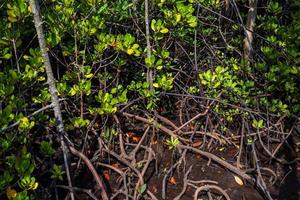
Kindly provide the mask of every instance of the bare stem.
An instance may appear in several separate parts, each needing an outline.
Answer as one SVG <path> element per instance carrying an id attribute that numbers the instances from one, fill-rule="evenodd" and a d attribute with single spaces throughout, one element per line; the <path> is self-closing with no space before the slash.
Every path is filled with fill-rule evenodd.
<path id="1" fill-rule="evenodd" d="M 247 62 L 252 59 L 253 44 L 252 46 L 253 40 L 253 34 L 257 12 L 257 0 L 249 0 L 249 7 L 247 20 L 246 29 L 246 36 L 244 40 L 244 58 Z"/>
<path id="2" fill-rule="evenodd" d="M 151 56 L 151 50 L 150 37 L 149 20 L 149 1 L 147 0 L 145 0 L 145 22 L 146 34 L 147 50 L 147 58 L 150 58 Z M 147 81 L 149 85 L 151 92 L 153 89 L 153 70 L 150 68 L 153 66 L 148 66 L 147 71 Z"/>

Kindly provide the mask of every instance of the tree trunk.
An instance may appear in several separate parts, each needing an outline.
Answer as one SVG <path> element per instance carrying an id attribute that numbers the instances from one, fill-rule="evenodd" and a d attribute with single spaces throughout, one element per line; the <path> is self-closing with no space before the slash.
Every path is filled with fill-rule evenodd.
<path id="1" fill-rule="evenodd" d="M 145 0 L 145 25 L 146 33 L 147 51 L 147 58 L 150 58 L 151 56 L 151 51 L 150 36 L 149 19 L 149 1 L 147 0 Z M 152 67 L 154 66 L 147 66 L 147 81 L 149 85 L 151 92 L 153 89 L 153 71 Z"/>
<path id="2" fill-rule="evenodd" d="M 42 53 L 42 57 L 44 62 L 45 67 L 47 76 L 47 82 L 49 87 L 49 91 L 51 95 L 51 99 L 53 107 L 55 117 L 57 125 L 57 131 L 58 131 L 64 158 L 65 168 L 68 180 L 69 187 L 73 187 L 72 186 L 69 169 L 68 164 L 68 150 L 64 141 L 64 133 L 65 135 L 64 125 L 61 112 L 59 101 L 55 84 L 55 78 L 54 78 L 48 53 L 47 50 L 42 23 L 40 15 L 39 6 L 37 1 L 35 0 L 30 0 L 29 2 L 34 18 L 34 23 L 35 27 L 38 37 L 39 45 Z M 72 190 L 71 191 L 71 199 L 73 200 L 75 199 Z"/>
<path id="3" fill-rule="evenodd" d="M 249 7 L 247 20 L 246 29 L 246 36 L 244 40 L 244 48 L 243 46 L 244 52 L 244 58 L 246 62 L 248 62 L 252 59 L 253 47 L 252 48 L 253 42 L 253 35 L 255 23 L 257 12 L 257 0 L 249 0 Z"/>

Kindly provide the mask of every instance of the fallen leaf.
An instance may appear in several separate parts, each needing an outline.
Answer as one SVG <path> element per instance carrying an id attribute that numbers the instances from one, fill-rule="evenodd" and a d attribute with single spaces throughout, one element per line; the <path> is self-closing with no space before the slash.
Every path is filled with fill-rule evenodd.
<path id="1" fill-rule="evenodd" d="M 141 137 L 135 136 L 134 135 L 131 139 L 133 140 L 131 141 L 138 143 L 141 139 Z"/>
<path id="2" fill-rule="evenodd" d="M 150 143 L 154 145 L 158 143 L 158 140 L 154 140 Z"/>
<path id="3" fill-rule="evenodd" d="M 196 141 L 198 142 L 194 142 L 192 145 L 192 147 L 199 147 L 202 143 L 202 141 Z"/>
<path id="4" fill-rule="evenodd" d="M 126 134 L 128 138 L 132 138 L 135 134 L 132 132 L 130 131 L 126 133 Z"/>
<path id="5" fill-rule="evenodd" d="M 136 142 L 136 143 L 140 141 L 141 139 L 142 138 L 133 132 L 130 131 L 126 133 L 126 136 L 131 140 L 134 142 Z"/>
<path id="6" fill-rule="evenodd" d="M 176 180 L 174 176 L 173 176 L 169 179 L 169 183 L 173 185 L 176 185 Z"/>
<path id="7" fill-rule="evenodd" d="M 143 194 L 146 190 L 147 188 L 147 184 L 143 184 L 145 185 L 140 186 L 137 191 L 138 191 L 139 194 Z"/>
<path id="8" fill-rule="evenodd" d="M 237 184 L 241 186 L 245 185 L 244 184 L 242 180 L 242 179 L 237 176 L 234 176 L 234 178 Z"/>
<path id="9" fill-rule="evenodd" d="M 103 173 L 105 179 L 108 181 L 110 180 L 110 176 L 108 171 L 106 169 Z"/>
<path id="10" fill-rule="evenodd" d="M 226 148 L 222 147 L 218 149 L 220 152 L 224 151 L 224 149 Z"/>
<path id="11" fill-rule="evenodd" d="M 113 167 L 118 169 L 119 168 L 119 164 L 117 163 L 115 163 L 111 165 Z"/>

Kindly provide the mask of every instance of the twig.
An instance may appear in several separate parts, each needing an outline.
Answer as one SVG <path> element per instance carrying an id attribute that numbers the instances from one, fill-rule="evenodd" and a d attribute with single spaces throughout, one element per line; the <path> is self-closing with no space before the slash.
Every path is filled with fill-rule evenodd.
<path id="1" fill-rule="evenodd" d="M 209 133 L 210 132 L 198 131 L 187 131 L 189 132 L 184 132 L 184 134 L 183 135 L 198 134 L 204 135 L 205 137 L 208 136 L 217 140 L 222 144 L 223 144 L 227 142 L 228 144 L 232 144 L 231 143 L 226 137 L 215 132 Z M 223 141 L 225 140 L 226 142 Z"/>
<path id="2" fill-rule="evenodd" d="M 148 190 L 147 189 L 147 193 L 151 198 L 153 200 L 158 200 L 153 193 Z"/>
<path id="3" fill-rule="evenodd" d="M 148 156 L 146 162 L 146 163 L 143 168 L 141 174 L 144 178 L 144 176 L 151 162 L 153 157 L 155 157 L 155 154 L 151 148 L 152 147 L 147 147 L 146 149 L 148 152 Z M 133 195 L 136 196 L 136 195 L 137 194 Z M 136 194 L 136 191 L 135 192 Z"/>
<path id="4" fill-rule="evenodd" d="M 165 199 L 166 199 L 167 179 L 169 175 L 182 161 L 186 154 L 187 150 L 184 150 L 179 160 L 173 165 L 171 167 L 167 172 L 163 179 L 162 188 L 162 198 Z"/>
<path id="5" fill-rule="evenodd" d="M 135 156 L 141 145 L 150 129 L 150 126 L 148 126 L 145 131 L 142 137 L 137 145 L 134 149 L 134 151 L 133 149 L 130 153 L 130 157 L 132 158 L 135 158 Z"/>
<path id="6" fill-rule="evenodd" d="M 49 104 L 51 105 L 48 105 L 37 110 L 27 116 L 27 118 L 29 118 L 35 115 L 48 109 L 53 108 L 53 104 Z M 19 125 L 20 121 L 19 119 L 18 121 L 12 124 L 5 128 L 3 128 L 0 130 L 0 134 L 1 133 L 18 125 Z"/>
<path id="7" fill-rule="evenodd" d="M 193 151 L 196 153 L 198 153 L 203 156 L 208 157 L 206 158 L 210 159 L 224 167 L 236 174 L 250 182 L 253 183 L 253 178 L 229 163 L 223 160 L 215 155 L 211 153 L 200 150 L 189 146 L 179 144 L 176 146 L 180 149 L 185 149 Z"/>
<path id="8" fill-rule="evenodd" d="M 205 116 L 208 112 L 210 108 L 210 107 L 214 101 L 212 102 L 211 102 L 209 106 L 208 106 L 204 112 L 198 114 L 188 121 L 172 132 L 175 133 L 179 131 L 183 128 L 189 124 L 193 121 L 197 119 L 202 116 Z M 221 94 L 217 95 L 220 96 L 220 95 Z"/>
<path id="9" fill-rule="evenodd" d="M 179 128 L 170 120 L 158 114 L 156 114 L 156 117 L 162 121 L 163 122 L 175 129 L 175 130 Z M 182 131 L 179 132 L 184 133 Z"/>
<path id="10" fill-rule="evenodd" d="M 257 179 L 257 187 L 259 187 L 259 189 L 263 192 L 266 199 L 269 200 L 273 200 L 273 199 L 270 194 L 267 188 L 265 181 L 263 179 L 260 168 L 258 161 L 258 159 L 255 148 L 254 143 L 251 144 L 252 148 L 253 158 L 255 163 L 254 164 L 256 168 L 257 173 L 258 175 L 256 179 Z"/>
<path id="11" fill-rule="evenodd" d="M 129 102 L 121 109 L 120 108 L 120 112 L 123 112 L 124 111 L 133 104 L 139 101 L 144 99 L 144 97 L 139 97 Z"/>
<path id="12" fill-rule="evenodd" d="M 203 185 L 205 186 L 198 187 L 194 194 L 194 200 L 198 200 L 198 195 L 201 191 L 206 190 L 213 189 L 218 191 L 228 200 L 230 200 L 230 198 L 226 192 L 221 188 L 219 186 L 213 185 Z"/>
<path id="13" fill-rule="evenodd" d="M 122 112 L 121 114 L 124 116 L 131 118 L 133 118 L 139 121 L 141 121 L 147 124 L 149 124 L 155 127 L 156 127 L 165 133 L 166 133 L 172 137 L 180 139 L 182 141 L 189 142 L 189 140 L 182 138 L 175 134 L 171 130 L 160 124 L 156 121 L 153 119 L 149 120 L 145 118 L 141 117 L 137 115 L 129 114 L 131 113 Z"/>
<path id="14" fill-rule="evenodd" d="M 240 142 L 238 155 L 237 158 L 237 168 L 239 168 L 240 170 L 241 166 L 241 160 L 242 152 L 244 144 L 244 130 L 245 132 L 244 128 L 245 130 L 244 123 L 244 119 L 243 117 L 242 129 L 241 134 L 241 138 Z"/>
<path id="15" fill-rule="evenodd" d="M 126 178 L 126 174 L 121 170 L 115 167 L 114 167 L 111 165 L 106 164 L 98 162 L 97 164 L 104 167 L 111 169 L 121 175 L 123 179 L 124 189 L 125 187 L 125 192 L 126 200 L 130 199 L 128 197 L 128 191 Z"/>
<path id="16" fill-rule="evenodd" d="M 246 108 L 229 103 L 226 102 L 219 99 L 202 96 L 198 96 L 189 94 L 180 94 L 176 93 L 166 92 L 165 95 L 175 96 L 186 97 L 191 97 L 197 99 L 209 100 L 214 101 L 218 103 L 220 103 L 224 105 L 229 106 L 233 108 L 237 108 L 239 109 L 247 112 L 256 114 L 263 119 L 262 115 L 266 115 L 265 113 L 260 111 L 247 108 Z M 277 117 L 277 115 L 270 114 L 268 115 L 273 116 Z"/>
<path id="17" fill-rule="evenodd" d="M 183 188 L 180 194 L 175 197 L 174 200 L 180 200 L 180 199 L 185 192 L 187 188 L 188 184 L 188 176 L 192 169 L 192 166 L 190 166 L 186 173 L 185 172 L 183 183 L 183 185 L 184 183 Z"/>
<path id="18" fill-rule="evenodd" d="M 196 180 L 198 181 L 193 180 L 189 180 L 189 183 L 196 184 L 207 183 L 214 184 L 218 184 L 218 182 L 210 180 Z"/>
<path id="19" fill-rule="evenodd" d="M 15 58 L 16 60 L 16 64 L 18 73 L 20 73 L 19 59 L 18 58 L 16 46 L 15 39 L 12 39 L 13 46 Z"/>
<path id="20" fill-rule="evenodd" d="M 106 149 L 102 149 L 106 152 L 111 155 L 124 164 L 128 166 L 131 170 L 135 172 L 138 177 L 139 180 L 138 181 L 136 185 L 136 190 L 135 190 L 136 192 L 139 186 L 144 184 L 143 176 L 141 174 L 132 164 L 114 152 L 109 150 L 108 148 L 104 148 Z"/>
<path id="21" fill-rule="evenodd" d="M 98 198 L 92 193 L 90 189 L 86 189 L 75 187 L 70 188 L 69 186 L 61 185 L 56 185 L 56 187 L 57 187 L 70 190 L 75 190 L 86 193 L 87 194 L 94 200 L 98 200 Z"/>
<path id="22" fill-rule="evenodd" d="M 72 153 L 82 159 L 85 163 L 89 169 L 95 179 L 96 182 L 98 186 L 97 188 L 100 189 L 101 196 L 103 200 L 107 200 L 109 199 L 104 187 L 104 185 L 97 172 L 94 167 L 86 156 L 82 153 L 76 150 L 74 147 L 70 146 L 69 148 L 71 152 Z"/>
<path id="23" fill-rule="evenodd" d="M 117 129 L 120 133 L 118 134 L 119 138 L 119 144 L 121 152 L 121 156 L 125 158 L 129 158 L 129 157 L 126 153 L 124 148 L 123 137 L 122 131 L 121 129 L 121 125 L 119 120 L 117 116 L 115 115 L 113 115 L 113 117 L 115 121 L 117 124 Z"/>

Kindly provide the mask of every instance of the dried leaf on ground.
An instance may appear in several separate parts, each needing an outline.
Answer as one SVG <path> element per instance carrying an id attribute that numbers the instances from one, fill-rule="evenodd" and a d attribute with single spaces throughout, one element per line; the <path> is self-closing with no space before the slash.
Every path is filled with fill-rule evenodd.
<path id="1" fill-rule="evenodd" d="M 237 176 L 234 176 L 235 182 L 241 186 L 245 185 L 244 184 L 241 178 Z"/>

